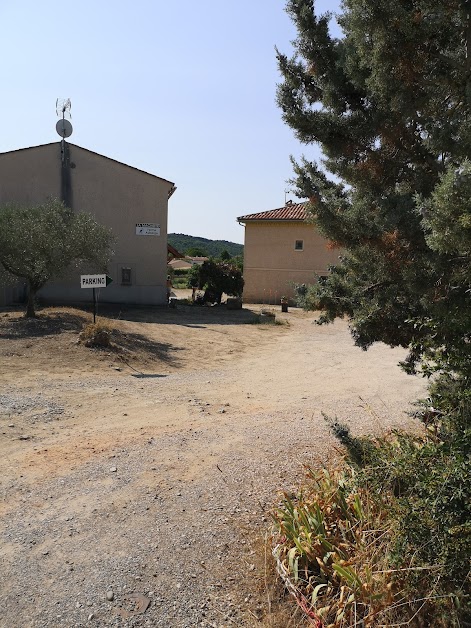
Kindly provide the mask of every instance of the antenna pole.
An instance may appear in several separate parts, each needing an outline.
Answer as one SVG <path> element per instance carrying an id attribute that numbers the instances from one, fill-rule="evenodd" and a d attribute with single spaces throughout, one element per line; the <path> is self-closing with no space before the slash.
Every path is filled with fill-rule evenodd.
<path id="1" fill-rule="evenodd" d="M 66 118 L 66 112 L 69 119 L 70 117 L 71 102 L 70 99 L 56 99 L 56 115 L 63 118 L 56 124 L 56 130 L 61 137 L 60 147 L 61 155 L 61 198 L 65 205 L 72 208 L 72 195 L 69 148 L 65 140 L 70 136 L 73 130 L 70 122 Z"/>
<path id="2" fill-rule="evenodd" d="M 61 144 L 61 154 L 62 164 L 64 168 L 65 162 L 65 137 L 62 137 Z M 64 122 L 65 118 L 65 103 L 62 107 L 62 119 Z"/>

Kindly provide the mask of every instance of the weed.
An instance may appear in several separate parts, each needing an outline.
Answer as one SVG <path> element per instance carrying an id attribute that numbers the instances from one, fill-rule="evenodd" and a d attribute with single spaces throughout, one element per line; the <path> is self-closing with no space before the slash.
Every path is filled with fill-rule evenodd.
<path id="1" fill-rule="evenodd" d="M 79 337 L 79 341 L 83 343 L 87 347 L 95 347 L 106 348 L 111 345 L 111 337 L 112 329 L 109 323 L 104 321 L 98 321 L 96 322 L 85 325 Z"/>
<path id="2" fill-rule="evenodd" d="M 471 459 L 469 455 L 469 436 L 465 432 L 460 440 L 446 441 L 427 435 L 420 437 L 395 431 L 380 439 L 353 437 L 346 426 L 331 421 L 331 429 L 347 451 L 347 458 L 343 466 L 330 472 L 309 473 L 309 483 L 293 498 L 286 494 L 273 516 L 276 530 L 274 554 L 280 574 L 302 608 L 322 626 L 336 628 L 358 625 L 371 626 L 399 625 L 448 627 L 469 625 L 471 614 L 470 596 L 471 532 Z"/>
<path id="3" fill-rule="evenodd" d="M 273 552 L 280 575 L 300 606 L 315 624 L 332 628 L 360 625 L 361 620 L 364 626 L 371 625 L 374 617 L 390 605 L 393 599 L 391 575 L 387 572 L 385 559 L 391 533 L 386 517 L 375 506 L 365 490 L 350 490 L 353 472 L 347 467 L 342 470 L 315 472 L 309 471 L 309 482 L 294 498 L 285 494 L 280 505 L 272 514 L 276 533 Z"/>

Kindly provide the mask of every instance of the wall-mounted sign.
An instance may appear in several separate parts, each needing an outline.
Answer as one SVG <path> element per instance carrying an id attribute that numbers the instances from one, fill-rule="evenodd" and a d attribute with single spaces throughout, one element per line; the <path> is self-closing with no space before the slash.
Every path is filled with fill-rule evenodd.
<path id="1" fill-rule="evenodd" d="M 160 224 L 154 223 L 136 223 L 136 235 L 151 236 L 160 236 Z"/>

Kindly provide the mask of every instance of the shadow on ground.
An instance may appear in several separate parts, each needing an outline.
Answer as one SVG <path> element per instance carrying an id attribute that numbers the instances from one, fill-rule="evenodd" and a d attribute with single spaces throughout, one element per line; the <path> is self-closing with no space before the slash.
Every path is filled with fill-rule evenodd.
<path id="1" fill-rule="evenodd" d="M 28 341 L 51 337 L 56 337 L 62 334 L 78 341 L 80 333 L 84 326 L 92 322 L 93 318 L 85 310 L 78 308 L 56 308 L 48 308 L 39 312 L 36 318 L 27 318 L 18 314 L 18 310 L 5 311 L 0 316 L 0 341 Z M 103 312 L 101 318 L 109 318 L 111 330 L 111 346 L 99 347 L 89 347 L 90 351 L 114 353 L 126 364 L 130 361 L 159 362 L 175 367 L 179 366 L 180 362 L 177 357 L 177 353 L 185 349 L 169 343 L 157 341 L 142 334 L 124 331 L 113 327 L 113 320 L 119 318 L 119 311 L 115 308 L 106 316 Z M 10 343 L 5 343 L 2 347 L 7 351 Z M 146 320 L 137 317 L 135 320 Z M 139 372 L 139 376 L 145 376 Z"/>
<path id="2" fill-rule="evenodd" d="M 40 314 L 35 318 L 27 318 L 20 316 L 15 312 L 13 316 L 4 315 L 0 320 L 0 339 L 15 339 L 40 337 L 60 334 L 64 332 L 79 332 L 86 321 L 86 315 L 79 313 L 71 313 L 58 309 L 60 310 Z"/>
<path id="3" fill-rule="evenodd" d="M 175 308 L 164 306 L 134 307 L 126 306 L 120 308 L 116 306 L 104 305 L 100 306 L 100 316 L 108 318 L 135 322 L 179 325 L 196 328 L 202 328 L 206 325 L 216 324 L 224 325 L 252 324 L 258 321 L 259 312 L 244 308 L 240 310 L 228 310 L 224 304 L 219 306 L 198 306 L 178 303 Z"/>
<path id="4" fill-rule="evenodd" d="M 124 332 L 113 328 L 111 335 L 112 346 L 104 348 L 107 351 L 112 351 L 118 354 L 125 363 L 128 358 L 140 357 L 141 358 L 155 360 L 177 368 L 179 363 L 176 353 L 184 350 L 184 348 L 167 343 L 158 342 L 138 333 Z M 144 377 L 144 373 L 140 373 L 136 376 Z"/>
<path id="5" fill-rule="evenodd" d="M 225 304 L 213 306 L 204 306 L 190 305 L 185 302 L 178 302 L 175 308 L 164 306 L 139 306 L 107 304 L 100 303 L 96 317 L 135 322 L 180 325 L 197 329 L 212 324 L 226 325 L 253 324 L 258 322 L 260 312 L 247 308 L 239 310 L 228 310 Z M 8 308 L 0 309 L 0 338 L 16 338 L 42 336 L 58 334 L 64 331 L 79 331 L 85 323 L 93 322 L 93 315 L 90 309 L 82 304 L 74 304 L 65 308 L 59 307 L 46 307 L 39 311 L 37 318 L 27 319 L 18 314 L 18 310 L 8 312 Z"/>

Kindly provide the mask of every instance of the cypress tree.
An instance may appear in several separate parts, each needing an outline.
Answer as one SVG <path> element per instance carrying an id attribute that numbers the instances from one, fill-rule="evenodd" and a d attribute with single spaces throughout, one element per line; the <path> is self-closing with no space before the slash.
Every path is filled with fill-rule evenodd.
<path id="1" fill-rule="evenodd" d="M 304 145 L 320 144 L 324 156 L 320 165 L 304 157 L 299 163 L 293 162 L 298 196 L 309 199 L 313 218 L 320 231 L 341 250 L 341 259 L 327 280 L 308 292 L 308 303 L 324 310 L 322 321 L 348 315 L 356 343 L 365 349 L 378 339 L 393 346 L 409 347 L 410 353 L 405 365 L 412 371 L 419 360 L 428 357 L 430 365 L 440 356 L 449 370 L 471 371 L 470 314 L 471 174 L 469 161 L 471 144 L 471 1 L 460 0 L 343 0 L 343 13 L 337 18 L 344 36 L 335 39 L 329 32 L 330 15 L 316 15 L 314 0 L 288 0 L 287 9 L 297 28 L 294 57 L 277 52 L 283 81 L 278 88 L 278 101 L 284 119 Z M 448 346 L 446 357 L 440 348 Z"/>
<path id="2" fill-rule="evenodd" d="M 382 461 L 365 470 L 368 485 L 381 487 L 378 492 L 396 496 L 383 507 L 397 522 L 397 539 L 391 560 L 404 575 L 402 585 L 410 594 L 410 608 L 419 625 L 471 625 L 471 592 L 469 567 L 471 559 L 471 195 L 471 0 L 343 0 L 340 17 L 341 37 L 334 37 L 329 30 L 330 14 L 317 15 L 314 0 L 288 0 L 287 10 L 298 30 L 291 58 L 277 51 L 282 80 L 278 88 L 278 101 L 284 119 L 302 143 L 320 145 L 324 156 L 319 164 L 306 157 L 293 162 L 295 187 L 300 198 L 309 198 L 312 221 L 339 251 L 339 263 L 332 268 L 329 277 L 299 292 L 306 307 L 323 310 L 320 323 L 347 316 L 356 344 L 365 349 L 377 341 L 410 349 L 402 366 L 409 372 L 436 373 L 429 388 L 430 396 L 418 414 L 428 428 L 423 439 L 404 435 L 392 455 L 388 445 L 369 442 L 368 453 Z M 349 451 L 351 464 L 360 466 L 347 429 L 337 433 Z M 431 599 L 425 609 L 413 601 L 418 590 Z M 438 580 L 446 599 L 432 601 Z M 439 572 L 426 571 L 435 564 Z"/>

